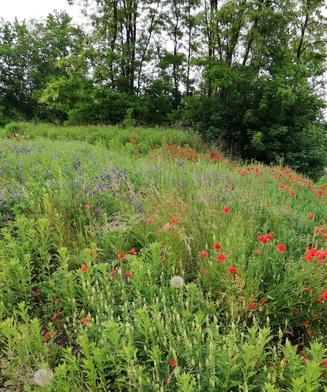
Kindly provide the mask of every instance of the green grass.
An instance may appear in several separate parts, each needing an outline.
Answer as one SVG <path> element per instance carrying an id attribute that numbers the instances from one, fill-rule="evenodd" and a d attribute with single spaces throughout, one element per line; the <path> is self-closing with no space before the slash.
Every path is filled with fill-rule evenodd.
<path id="1" fill-rule="evenodd" d="M 103 127 L 60 128 L 44 124 L 36 125 L 20 123 L 8 125 L 1 133 L 0 152 L 0 385 L 15 391 L 239 391 L 324 391 L 327 387 L 326 319 L 327 288 L 326 271 L 327 197 L 324 182 L 315 185 L 287 168 L 264 166 L 256 163 L 244 165 L 221 156 L 218 148 L 207 146 L 193 133 L 154 129 L 126 129 Z M 179 276 L 180 287 L 174 287 L 173 276 Z"/>

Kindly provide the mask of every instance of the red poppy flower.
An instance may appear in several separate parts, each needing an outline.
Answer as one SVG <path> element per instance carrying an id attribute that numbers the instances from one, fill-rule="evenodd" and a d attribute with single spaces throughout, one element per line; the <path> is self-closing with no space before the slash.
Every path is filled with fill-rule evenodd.
<path id="1" fill-rule="evenodd" d="M 86 204 L 85 205 L 85 209 L 90 209 L 90 205 Z"/>
<path id="2" fill-rule="evenodd" d="M 129 252 L 131 255 L 137 255 L 137 253 L 136 249 L 132 248 L 131 248 Z"/>
<path id="3" fill-rule="evenodd" d="M 255 301 L 255 302 L 250 303 L 249 306 L 250 309 L 255 309 L 257 307 L 258 303 L 258 302 Z"/>
<path id="4" fill-rule="evenodd" d="M 89 322 L 89 318 L 87 317 L 85 317 L 81 319 L 81 323 L 88 323 Z"/>
<path id="5" fill-rule="evenodd" d="M 177 364 L 177 360 L 174 358 L 170 358 L 170 365 L 171 367 L 175 367 Z"/>
<path id="6" fill-rule="evenodd" d="M 277 251 L 280 253 L 284 253 L 286 251 L 286 247 L 285 245 L 281 243 L 282 244 L 278 244 L 277 247 Z"/>
<path id="7" fill-rule="evenodd" d="M 124 276 L 125 279 L 128 280 L 130 279 L 128 278 L 133 278 L 133 276 L 132 272 L 128 271 L 127 271 Z"/>
<path id="8" fill-rule="evenodd" d="M 220 247 L 222 247 L 220 243 L 215 243 L 214 245 L 214 249 L 218 250 L 222 248 Z"/>
<path id="9" fill-rule="evenodd" d="M 259 255 L 260 254 L 260 250 L 256 249 L 252 252 L 256 255 Z"/>
<path id="10" fill-rule="evenodd" d="M 221 263 L 222 262 L 226 259 L 226 254 L 224 253 L 220 253 L 222 254 L 217 255 L 217 262 Z"/>
<path id="11" fill-rule="evenodd" d="M 147 218 L 146 222 L 147 224 L 151 224 L 155 221 L 151 218 Z"/>
<path id="12" fill-rule="evenodd" d="M 178 218 L 176 217 L 172 217 L 170 220 L 171 223 L 177 223 L 178 222 Z"/>
<path id="13" fill-rule="evenodd" d="M 263 235 L 260 235 L 257 237 L 258 241 L 259 241 L 264 244 L 265 244 L 269 241 L 267 237 Z"/>
<path id="14" fill-rule="evenodd" d="M 82 265 L 80 269 L 82 272 L 86 272 L 88 268 L 87 267 L 86 265 Z"/>
<path id="15" fill-rule="evenodd" d="M 44 341 L 47 342 L 50 338 L 51 337 L 50 332 L 46 332 L 44 335 Z"/>
<path id="16" fill-rule="evenodd" d="M 311 220 L 315 217 L 314 216 L 313 214 L 309 214 L 308 217 L 309 220 Z"/>
<path id="17" fill-rule="evenodd" d="M 320 299 L 323 301 L 327 301 L 327 290 L 325 290 L 321 295 Z"/>
<path id="18" fill-rule="evenodd" d="M 125 254 L 122 252 L 118 254 L 118 258 L 122 260 L 123 259 L 125 258 Z"/>
<path id="19" fill-rule="evenodd" d="M 229 207 L 227 206 L 223 208 L 223 212 L 227 214 L 229 214 L 231 211 Z"/>
<path id="20" fill-rule="evenodd" d="M 327 359 L 321 362 L 321 366 L 327 368 Z"/>
<path id="21" fill-rule="evenodd" d="M 204 251 L 203 252 L 202 250 L 201 255 L 202 258 L 206 258 L 208 256 L 208 252 Z"/>
<path id="22" fill-rule="evenodd" d="M 236 274 L 237 270 L 235 266 L 230 266 L 228 270 L 229 274 L 233 275 Z"/>

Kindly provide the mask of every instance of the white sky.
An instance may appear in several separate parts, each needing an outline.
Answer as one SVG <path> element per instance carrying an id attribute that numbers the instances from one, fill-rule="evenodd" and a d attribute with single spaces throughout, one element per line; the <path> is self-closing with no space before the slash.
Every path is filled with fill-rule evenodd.
<path id="1" fill-rule="evenodd" d="M 66 0 L 0 0 L 1 3 L 4 3 L 1 6 L 0 15 L 4 20 L 12 22 L 16 16 L 19 21 L 21 21 L 24 19 L 28 20 L 34 18 L 38 19 L 45 18 L 47 15 L 55 10 L 60 11 L 64 10 L 73 17 L 75 21 L 78 21 L 80 17 L 79 14 L 79 7 L 75 5 L 73 6 L 69 6 Z"/>

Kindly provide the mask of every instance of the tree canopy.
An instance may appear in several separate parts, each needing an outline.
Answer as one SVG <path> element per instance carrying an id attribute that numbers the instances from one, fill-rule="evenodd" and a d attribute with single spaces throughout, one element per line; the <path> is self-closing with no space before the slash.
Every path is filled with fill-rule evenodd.
<path id="1" fill-rule="evenodd" d="M 88 0 L 80 3 L 85 15 L 85 25 L 77 26 L 66 12 L 49 14 L 45 20 L 17 21 L 11 23 L 0 19 L 0 123 L 21 119 L 76 124 L 94 123 L 115 124 L 127 119 L 133 124 L 148 125 L 179 125 L 196 129 L 208 140 L 219 141 L 224 148 L 238 157 L 266 162 L 283 162 L 315 179 L 321 176 L 326 165 L 326 139 L 324 86 L 326 65 L 326 12 L 323 0 L 122 0 Z"/>

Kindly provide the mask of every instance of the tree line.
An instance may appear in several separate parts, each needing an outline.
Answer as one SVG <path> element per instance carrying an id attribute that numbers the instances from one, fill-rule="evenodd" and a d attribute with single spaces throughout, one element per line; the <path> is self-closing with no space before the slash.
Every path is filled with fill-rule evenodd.
<path id="1" fill-rule="evenodd" d="M 75 124 L 100 123 L 104 124 L 157 125 L 177 125 L 198 130 L 205 139 L 218 141 L 230 153 L 245 159 L 254 159 L 264 162 L 283 162 L 315 179 L 321 176 L 326 165 L 326 127 L 324 117 L 325 100 L 323 95 L 326 63 L 326 20 L 324 0 L 81 0 L 80 5 L 85 16 L 84 23 L 78 26 L 66 12 L 52 12 L 46 19 L 10 22 L 0 19 L 0 124 L 18 120 L 28 120 Z"/>

